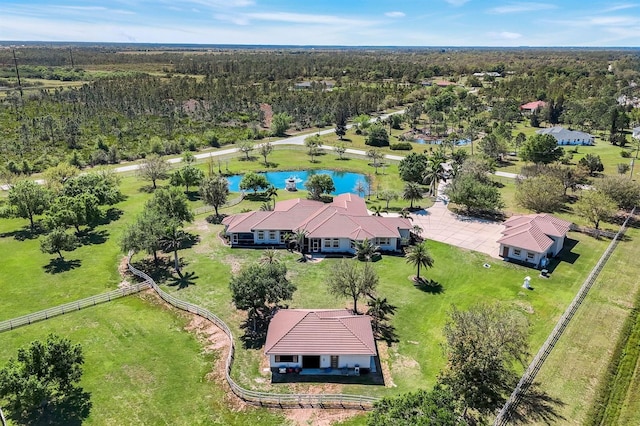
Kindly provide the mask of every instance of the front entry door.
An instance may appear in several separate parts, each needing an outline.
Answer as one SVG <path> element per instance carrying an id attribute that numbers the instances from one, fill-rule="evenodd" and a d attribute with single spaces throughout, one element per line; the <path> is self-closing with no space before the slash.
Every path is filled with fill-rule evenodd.
<path id="1" fill-rule="evenodd" d="M 302 364 L 302 368 L 305 369 L 316 369 L 320 368 L 320 356 L 316 356 L 304 355 L 303 357 Z"/>
<path id="2" fill-rule="evenodd" d="M 503 246 L 503 250 L 502 257 L 506 258 L 509 257 L 509 247 L 505 246 L 504 248 Z"/>
<path id="3" fill-rule="evenodd" d="M 339 365 L 339 356 L 334 356 L 332 355 L 330 359 L 330 364 L 331 368 L 337 369 Z"/>

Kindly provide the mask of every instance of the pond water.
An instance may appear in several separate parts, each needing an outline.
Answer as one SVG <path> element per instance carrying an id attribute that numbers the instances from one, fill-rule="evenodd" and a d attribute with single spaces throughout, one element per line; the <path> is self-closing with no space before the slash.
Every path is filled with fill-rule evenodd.
<path id="1" fill-rule="evenodd" d="M 414 142 L 420 144 L 431 144 L 440 145 L 442 144 L 442 140 L 433 140 L 427 141 L 421 138 L 417 139 L 415 139 Z M 456 146 L 462 146 L 467 145 L 471 142 L 470 141 L 469 139 L 461 139 L 456 142 Z"/>
<path id="2" fill-rule="evenodd" d="M 278 189 L 285 189 L 286 180 L 292 177 L 296 180 L 296 186 L 298 190 L 304 190 L 304 183 L 311 175 L 318 174 L 327 174 L 331 176 L 334 182 L 335 187 L 335 191 L 330 194 L 337 195 L 345 193 L 356 193 L 355 188 L 358 181 L 362 181 L 368 189 L 368 179 L 366 175 L 357 173 L 329 170 L 311 170 L 307 171 L 301 170 L 299 171 L 278 171 L 259 173 L 266 176 L 267 180 Z M 239 185 L 242 175 L 234 175 L 227 178 L 229 182 L 229 190 L 232 192 L 240 192 Z"/>

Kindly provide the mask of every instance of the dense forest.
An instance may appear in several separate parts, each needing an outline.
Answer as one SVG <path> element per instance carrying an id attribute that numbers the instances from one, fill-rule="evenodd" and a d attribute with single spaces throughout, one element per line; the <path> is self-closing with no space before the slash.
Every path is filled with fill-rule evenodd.
<path id="1" fill-rule="evenodd" d="M 524 119 L 519 110 L 521 104 L 538 99 L 549 105 L 532 119 L 534 125 L 559 123 L 588 131 L 614 131 L 638 121 L 630 105 L 620 105 L 617 98 L 639 96 L 640 56 L 632 51 L 599 50 L 507 49 L 490 50 L 468 49 L 221 49 L 173 51 L 163 50 L 118 50 L 113 47 L 26 47 L 0 50 L 0 165 L 13 173 L 31 173 L 66 160 L 78 165 L 109 163 L 144 157 L 149 153 L 167 154 L 261 138 L 270 134 L 271 114 L 287 114 L 291 119 L 293 129 L 330 126 L 347 117 L 375 114 L 386 109 L 418 103 L 431 122 L 443 122 L 445 133 L 450 127 L 461 134 L 473 123 L 488 134 L 493 124 L 508 124 Z M 443 88 L 433 82 L 443 79 L 457 84 Z M 50 81 L 76 83 L 50 87 Z M 493 73 L 479 77 L 473 73 Z"/>

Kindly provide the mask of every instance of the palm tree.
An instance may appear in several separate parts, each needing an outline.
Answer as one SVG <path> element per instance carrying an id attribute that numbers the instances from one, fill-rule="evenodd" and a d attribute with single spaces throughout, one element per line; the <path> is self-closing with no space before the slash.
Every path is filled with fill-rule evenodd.
<path id="1" fill-rule="evenodd" d="M 423 228 L 418 225 L 414 225 L 412 229 L 412 232 L 418 236 L 419 237 L 420 237 L 423 231 Z"/>
<path id="2" fill-rule="evenodd" d="M 420 186 L 416 183 L 412 182 L 407 182 L 404 187 L 402 196 L 404 200 L 410 201 L 410 208 L 413 208 L 413 203 L 414 201 L 422 199 L 422 190 Z"/>
<path id="3" fill-rule="evenodd" d="M 387 300 L 387 298 L 383 298 L 371 296 L 367 303 L 368 308 L 367 313 L 372 319 L 372 325 L 373 331 L 376 336 L 380 336 L 380 333 L 383 323 L 389 319 L 389 316 L 394 314 L 397 308 L 396 306 L 390 304 Z"/>
<path id="4" fill-rule="evenodd" d="M 271 248 L 272 249 L 266 249 L 264 250 L 260 259 L 260 263 L 263 265 L 270 264 L 275 264 L 279 263 L 277 252 L 275 249 Z"/>
<path id="5" fill-rule="evenodd" d="M 429 192 L 430 196 L 435 196 L 437 192 L 437 186 L 439 182 L 445 178 L 444 174 L 444 170 L 442 166 L 441 162 L 432 159 L 428 164 L 422 175 L 423 183 L 429 185 Z"/>
<path id="6" fill-rule="evenodd" d="M 268 198 L 272 199 L 273 203 L 273 207 L 275 208 L 275 200 L 277 196 L 277 189 L 274 185 L 270 185 L 265 191 L 264 193 Z"/>
<path id="7" fill-rule="evenodd" d="M 411 216 L 409 211 L 404 209 L 400 211 L 399 214 L 400 217 L 406 219 L 413 220 L 413 218 Z"/>
<path id="8" fill-rule="evenodd" d="M 305 240 L 307 237 L 307 231 L 304 229 L 298 229 L 292 234 L 291 235 L 291 239 L 296 242 L 296 246 L 299 251 L 301 255 L 301 260 L 303 261 L 307 261 L 306 257 L 304 253 L 304 246 Z"/>
<path id="9" fill-rule="evenodd" d="M 174 252 L 175 269 L 181 279 L 183 277 L 180 268 L 178 253 L 178 251 L 189 238 L 188 234 L 176 223 L 172 223 L 166 227 L 164 232 L 158 242 L 161 249 L 166 253 Z"/>
<path id="10" fill-rule="evenodd" d="M 378 217 L 382 216 L 381 213 L 384 212 L 382 206 L 378 205 L 374 205 L 371 207 L 371 211 L 372 211 L 374 216 L 378 216 Z"/>
<path id="11" fill-rule="evenodd" d="M 359 241 L 355 241 L 354 247 L 356 256 L 358 260 L 364 261 L 368 261 L 376 254 L 380 252 L 380 247 L 375 245 L 367 238 L 363 239 L 365 240 Z"/>
<path id="12" fill-rule="evenodd" d="M 419 244 L 414 246 L 407 250 L 406 257 L 406 262 L 411 264 L 417 267 L 416 281 L 420 281 L 420 267 L 423 266 L 427 268 L 431 268 L 434 264 L 434 260 L 430 254 L 425 241 Z"/>

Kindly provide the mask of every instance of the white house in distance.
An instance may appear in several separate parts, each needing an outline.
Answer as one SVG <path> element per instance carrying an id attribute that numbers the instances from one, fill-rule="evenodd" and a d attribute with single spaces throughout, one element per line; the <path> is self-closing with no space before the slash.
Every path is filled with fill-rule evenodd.
<path id="1" fill-rule="evenodd" d="M 595 140 L 595 136 L 584 132 L 568 130 L 562 127 L 553 127 L 549 128 L 546 128 L 536 131 L 537 134 L 548 134 L 553 136 L 557 141 L 558 145 L 593 145 Z"/>
<path id="2" fill-rule="evenodd" d="M 632 137 L 635 139 L 639 139 L 640 141 L 640 127 L 636 127 L 632 129 Z"/>
<path id="3" fill-rule="evenodd" d="M 498 240 L 499 245 L 499 255 L 506 260 L 515 260 L 528 263 L 538 267 L 546 266 L 546 258 L 556 256 L 563 248 L 566 235 L 570 228 L 571 223 L 548 214 L 532 214 L 528 215 L 514 216 L 504 222 L 505 229 L 502 233 L 504 236 Z"/>
<path id="4" fill-rule="evenodd" d="M 302 374 L 358 374 L 362 370 L 376 372 L 375 359 L 377 352 L 371 324 L 371 317 L 364 315 L 354 315 L 345 309 L 282 309 L 276 312 L 269 325 L 265 346 L 265 353 L 269 358 L 270 366 L 273 372 L 284 373 L 290 368 L 300 368 Z"/>
<path id="5" fill-rule="evenodd" d="M 332 253 L 355 253 L 354 242 L 368 239 L 383 251 L 399 252 L 409 239 L 412 225 L 408 219 L 397 217 L 381 217 L 370 215 L 367 210 L 365 200 L 354 194 L 342 194 L 335 197 L 331 203 L 327 203 L 299 198 L 277 202 L 273 211 L 256 211 L 232 215 L 224 218 L 225 232 L 232 247 L 253 247 L 257 246 L 282 247 L 286 244 L 286 235 L 303 230 L 306 234 L 305 248 L 311 252 Z"/>

